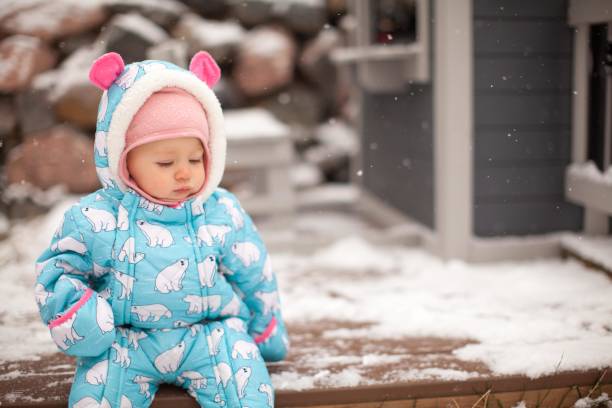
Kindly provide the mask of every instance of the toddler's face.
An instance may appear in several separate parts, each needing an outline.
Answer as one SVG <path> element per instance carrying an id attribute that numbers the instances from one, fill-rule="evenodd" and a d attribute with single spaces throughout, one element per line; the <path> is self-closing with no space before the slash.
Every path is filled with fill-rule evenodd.
<path id="1" fill-rule="evenodd" d="M 200 190 L 205 180 L 204 151 L 199 139 L 192 137 L 186 137 L 151 142 L 137 147 L 127 153 L 127 166 L 129 173 L 139 187 L 151 196 L 161 200 L 174 201 L 181 201 Z"/>

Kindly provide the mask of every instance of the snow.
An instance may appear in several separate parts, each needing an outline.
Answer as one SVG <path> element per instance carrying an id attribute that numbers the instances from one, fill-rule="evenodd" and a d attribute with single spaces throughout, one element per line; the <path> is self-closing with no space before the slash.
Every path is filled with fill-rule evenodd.
<path id="1" fill-rule="evenodd" d="M 311 252 L 270 248 L 280 284 L 284 315 L 289 325 L 306 325 L 331 318 L 363 324 L 325 331 L 321 338 L 339 340 L 359 337 L 365 339 L 431 337 L 474 340 L 452 352 L 459 360 L 483 362 L 495 374 L 520 374 L 535 377 L 566 370 L 603 368 L 612 364 L 612 283 L 604 274 L 591 270 L 572 260 L 549 259 L 534 261 L 494 263 L 473 265 L 457 261 L 443 261 L 418 248 L 372 244 L 367 229 L 357 229 L 355 237 L 338 239 L 332 244 Z M 48 214 L 28 221 L 13 222 L 7 239 L 0 241 L 0 296 L 4 300 L 1 305 L 0 361 L 37 359 L 39 355 L 57 352 L 46 328 L 39 320 L 33 293 L 35 259 L 49 243 L 62 214 L 78 198 L 56 194 L 38 200 L 57 203 Z M 320 386 L 341 387 L 372 384 L 373 380 L 366 375 L 368 367 L 393 365 L 398 355 L 371 352 L 359 357 L 347 351 L 347 355 L 316 355 L 316 371 L 307 376 L 290 370 L 278 370 L 271 376 L 277 389 L 307 389 Z M 463 381 L 479 374 L 454 367 L 419 367 L 390 370 L 383 380 L 388 382 L 432 379 Z M 343 223 L 331 215 L 317 218 L 315 213 L 310 213 L 308 220 L 322 230 L 335 226 L 337 235 L 359 225 L 355 219 L 350 224 L 348 214 L 342 214 Z M 329 370 L 331 362 L 348 366 L 338 370 Z"/>
<path id="2" fill-rule="evenodd" d="M 126 31 L 135 33 L 154 44 L 160 43 L 168 39 L 167 33 L 160 27 L 148 19 L 137 13 L 128 13 L 116 17 L 111 21 L 111 25 L 119 27 Z"/>
<path id="3" fill-rule="evenodd" d="M 603 393 L 597 398 L 593 399 L 589 397 L 585 397 L 578 400 L 574 403 L 574 408 L 582 408 L 599 407 L 603 407 L 612 408 L 612 400 L 607 393 Z"/>
<path id="4" fill-rule="evenodd" d="M 234 21 L 219 21 L 203 19 L 196 15 L 190 14 L 182 18 L 181 25 L 191 28 L 192 33 L 196 40 L 196 43 L 205 44 L 209 47 L 216 47 L 231 44 L 237 44 L 243 40 L 245 35 L 245 31 L 240 24 Z"/>
<path id="5" fill-rule="evenodd" d="M 569 166 L 569 171 L 572 175 L 588 179 L 594 182 L 601 182 L 612 186 L 612 166 L 610 166 L 606 172 L 601 172 L 596 165 L 591 161 L 583 163 L 574 163 Z"/>
<path id="6" fill-rule="evenodd" d="M 586 260 L 590 261 L 605 268 L 609 271 L 612 271 L 612 236 L 565 235 L 561 238 L 562 245 Z"/>
<path id="7" fill-rule="evenodd" d="M 245 109 L 226 110 L 224 113 L 224 121 L 226 136 L 229 142 L 234 139 L 246 139 L 269 138 L 287 137 L 290 131 L 289 127 L 285 125 L 274 117 L 269 111 L 261 108 L 249 108 Z"/>
<path id="8" fill-rule="evenodd" d="M 35 51 L 40 47 L 42 42 L 38 38 L 19 34 L 8 37 L 2 41 L 3 45 L 12 50 L 8 58 L 3 58 L 0 62 L 0 81 L 5 80 L 7 76 L 17 74 L 19 77 L 14 79 L 18 82 L 22 82 L 31 71 L 31 68 L 34 63 Z M 15 67 L 21 67 L 18 69 Z"/>

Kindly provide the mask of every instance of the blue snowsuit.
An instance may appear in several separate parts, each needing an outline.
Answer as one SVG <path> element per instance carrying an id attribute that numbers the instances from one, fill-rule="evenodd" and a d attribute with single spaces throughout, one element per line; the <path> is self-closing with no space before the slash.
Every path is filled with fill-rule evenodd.
<path id="1" fill-rule="evenodd" d="M 288 348 L 287 335 L 281 314 L 276 281 L 266 249 L 249 216 L 244 212 L 235 196 L 216 186 L 222 175 L 212 174 L 213 185 L 208 195 L 196 197 L 173 207 L 152 203 L 124 186 L 116 176 L 117 137 L 124 137 L 124 132 L 112 127 L 117 106 L 133 102 L 135 94 L 155 92 L 150 87 L 136 88 L 141 78 L 154 74 L 162 78 L 152 82 L 176 86 L 177 81 L 164 79 L 165 70 L 188 77 L 187 84 L 202 82 L 190 72 L 161 61 L 146 61 L 128 65 L 103 95 L 97 124 L 95 162 L 104 188 L 84 197 L 67 211 L 48 248 L 37 261 L 36 297 L 42 319 L 49 327 L 54 341 L 63 352 L 77 357 L 77 369 L 69 400 L 70 407 L 148 407 L 160 383 L 169 383 L 184 387 L 202 406 L 251 407 L 273 407 L 273 389 L 264 361 L 283 360 Z M 213 123 L 211 153 L 224 156 L 225 141 L 221 132 Z M 214 120 L 221 110 L 207 99 L 206 112 Z M 147 71 L 146 64 L 157 64 L 156 70 Z M 131 75 L 126 85 L 125 74 Z M 133 115 L 138 106 L 130 108 Z"/>

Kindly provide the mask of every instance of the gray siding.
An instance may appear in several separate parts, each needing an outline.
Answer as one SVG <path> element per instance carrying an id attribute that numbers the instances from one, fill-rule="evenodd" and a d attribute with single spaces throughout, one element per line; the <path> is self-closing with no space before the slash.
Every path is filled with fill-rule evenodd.
<path id="1" fill-rule="evenodd" d="M 414 219 L 432 228 L 434 223 L 433 210 L 433 144 L 432 121 L 432 86 L 413 85 L 394 94 L 364 94 L 363 103 L 363 137 L 362 141 L 363 167 L 363 186 L 388 204 L 401 210 Z"/>
<path id="2" fill-rule="evenodd" d="M 571 156 L 571 72 L 572 32 L 566 21 L 567 2 L 563 0 L 474 0 L 474 119 L 475 129 L 474 154 L 474 233 L 479 236 L 519 235 L 549 232 L 559 230 L 576 230 L 581 228 L 581 209 L 564 201 L 564 172 Z"/>

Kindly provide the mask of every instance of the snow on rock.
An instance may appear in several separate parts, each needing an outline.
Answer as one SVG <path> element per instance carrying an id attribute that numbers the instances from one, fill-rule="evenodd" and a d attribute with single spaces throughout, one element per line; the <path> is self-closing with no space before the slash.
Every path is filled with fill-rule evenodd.
<path id="1" fill-rule="evenodd" d="M 592 262 L 605 268 L 609 271 L 612 271 L 612 237 L 608 236 L 569 235 L 569 234 L 562 237 L 561 241 L 563 246 L 569 249 L 580 257 Z"/>
<path id="2" fill-rule="evenodd" d="M 278 120 L 268 111 L 260 108 L 249 108 L 245 109 L 227 110 L 224 113 L 224 121 L 226 136 L 230 144 L 233 139 L 237 139 L 287 137 L 290 131 L 289 127 Z"/>
<path id="3" fill-rule="evenodd" d="M 593 399 L 587 396 L 576 401 L 573 408 L 590 408 L 603 407 L 612 408 L 612 400 L 607 393 L 603 393 L 598 397 Z"/>
<path id="4" fill-rule="evenodd" d="M 603 182 L 607 184 L 612 185 L 612 165 L 605 172 L 601 172 L 597 166 L 591 161 L 589 161 L 585 163 L 574 163 L 569 166 L 569 171 L 572 175 L 588 179 L 594 182 Z"/>

